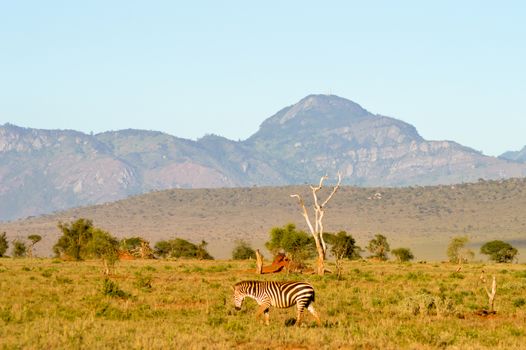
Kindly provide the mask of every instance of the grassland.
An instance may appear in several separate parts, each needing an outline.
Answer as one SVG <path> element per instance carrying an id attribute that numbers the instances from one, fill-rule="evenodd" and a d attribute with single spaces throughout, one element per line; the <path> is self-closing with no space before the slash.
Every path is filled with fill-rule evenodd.
<path id="1" fill-rule="evenodd" d="M 70 262 L 48 259 L 0 259 L 0 349 L 220 349 L 336 349 L 520 349 L 526 344 L 526 294 L 526 266 L 522 264 L 466 264 L 460 272 L 455 272 L 455 266 L 448 264 L 398 264 L 390 262 L 346 261 L 342 281 L 331 274 L 323 277 L 311 275 L 281 274 L 258 276 L 250 272 L 253 262 L 162 260 L 120 262 L 106 283 L 98 261 Z M 294 316 L 294 309 L 272 309 L 270 327 L 254 319 L 256 304 L 251 300 L 245 303 L 241 312 L 233 309 L 231 285 L 243 279 L 287 280 L 307 280 L 313 284 L 317 292 L 315 305 L 323 320 L 323 327 L 317 327 L 309 314 L 305 316 L 306 324 L 300 328 L 285 325 Z M 487 317 L 477 316 L 474 312 L 487 307 L 487 297 L 483 287 L 490 285 L 479 280 L 483 268 L 488 276 L 495 275 L 497 280 L 496 315 Z"/>
<path id="2" fill-rule="evenodd" d="M 392 248 L 407 246 L 413 250 L 417 260 L 444 260 L 447 244 L 453 236 L 468 235 L 474 244 L 474 250 L 487 240 L 501 239 L 509 241 L 520 250 L 519 261 L 526 263 L 526 179 L 511 179 L 503 181 L 481 181 L 477 183 L 448 186 L 393 188 L 374 188 L 342 187 L 327 207 L 324 222 L 326 231 L 347 230 L 362 247 L 377 233 L 385 235 L 391 243 Z M 215 258 L 229 258 L 234 242 L 238 239 L 248 240 L 254 247 L 263 248 L 263 243 L 268 240 L 270 228 L 294 222 L 302 229 L 307 229 L 296 202 L 288 196 L 292 193 L 301 193 L 310 205 L 310 189 L 306 186 L 217 189 L 169 190 L 151 193 L 101 205 L 78 208 L 50 215 L 11 222 L 0 223 L 0 232 L 5 231 L 10 239 L 36 233 L 44 237 L 36 247 L 36 254 L 40 256 L 51 256 L 51 248 L 60 235 L 57 225 L 57 221 L 69 221 L 82 217 L 92 219 L 95 225 L 109 231 L 118 237 L 142 236 L 153 243 L 159 240 L 177 237 L 199 242 L 203 239 L 209 242 L 208 249 Z"/>

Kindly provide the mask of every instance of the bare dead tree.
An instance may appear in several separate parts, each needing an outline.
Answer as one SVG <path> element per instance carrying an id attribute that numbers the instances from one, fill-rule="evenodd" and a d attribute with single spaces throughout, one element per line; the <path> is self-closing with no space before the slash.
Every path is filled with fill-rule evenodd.
<path id="1" fill-rule="evenodd" d="M 489 303 L 489 312 L 492 313 L 494 312 L 494 301 L 496 293 L 496 280 L 495 276 L 493 276 L 492 280 L 491 293 L 485 286 L 485 290 L 489 300 L 488 305 Z"/>
<path id="2" fill-rule="evenodd" d="M 318 186 L 310 186 L 314 201 L 315 226 L 313 226 L 310 219 L 302 197 L 298 194 L 292 194 L 289 196 L 297 198 L 304 218 L 315 241 L 318 256 L 317 263 L 317 271 L 318 275 L 324 275 L 325 269 L 324 263 L 327 247 L 323 237 L 323 219 L 325 207 L 332 198 L 340 186 L 342 177 L 340 172 L 338 175 L 338 181 L 329 196 L 320 205 L 317 194 L 322 187 L 324 181 L 329 177 L 326 175 L 321 178 Z"/>

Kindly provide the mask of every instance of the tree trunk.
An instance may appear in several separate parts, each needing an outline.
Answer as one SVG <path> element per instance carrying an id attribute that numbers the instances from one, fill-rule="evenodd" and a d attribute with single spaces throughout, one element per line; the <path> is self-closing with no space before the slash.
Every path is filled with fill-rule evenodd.
<path id="1" fill-rule="evenodd" d="M 486 293 L 487 293 L 489 300 L 489 311 L 492 312 L 494 311 L 494 300 L 496 293 L 496 280 L 495 276 L 493 276 L 492 283 L 492 287 L 491 292 L 486 289 Z"/>
<path id="2" fill-rule="evenodd" d="M 258 274 L 262 274 L 263 264 L 263 257 L 258 248 L 256 251 L 256 265 L 257 265 L 256 269 L 256 273 Z"/>

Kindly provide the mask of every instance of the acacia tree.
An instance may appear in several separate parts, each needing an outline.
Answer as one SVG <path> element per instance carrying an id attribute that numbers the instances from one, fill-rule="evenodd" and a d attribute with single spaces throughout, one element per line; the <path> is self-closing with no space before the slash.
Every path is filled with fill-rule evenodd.
<path id="1" fill-rule="evenodd" d="M 490 259 L 498 263 L 503 263 L 512 262 L 517 254 L 518 250 L 508 243 L 500 240 L 496 240 L 485 243 L 480 249 L 481 254 L 488 255 Z"/>
<path id="2" fill-rule="evenodd" d="M 307 233 L 301 230 L 297 230 L 295 224 L 290 223 L 282 227 L 275 227 L 270 230 L 270 240 L 264 244 L 268 250 L 274 254 L 285 253 L 290 260 L 300 264 L 305 260 L 314 256 L 315 249 L 313 238 Z"/>
<path id="3" fill-rule="evenodd" d="M 36 234 L 32 234 L 27 237 L 29 241 L 31 241 L 30 245 L 28 248 L 28 254 L 31 259 L 33 256 L 33 249 L 36 244 L 42 240 L 42 238 L 41 236 Z"/>
<path id="4" fill-rule="evenodd" d="M 338 175 L 338 181 L 329 196 L 320 205 L 317 194 L 321 188 L 322 190 L 323 182 L 329 177 L 326 175 L 321 178 L 318 186 L 310 186 L 314 201 L 314 213 L 315 225 L 313 226 L 310 219 L 302 197 L 298 194 L 292 194 L 291 197 L 297 198 L 304 218 L 314 239 L 318 256 L 317 261 L 317 272 L 320 276 L 324 275 L 325 269 L 324 263 L 327 251 L 327 247 L 323 235 L 323 219 L 325 207 L 332 198 L 340 186 L 342 177 L 340 172 Z"/>
<path id="5" fill-rule="evenodd" d="M 91 220 L 81 218 L 71 223 L 65 223 L 59 222 L 58 227 L 63 233 L 53 248 L 54 251 L 57 256 L 61 256 L 66 255 L 75 260 L 80 260 L 85 258 L 86 252 L 86 247 L 88 243 L 92 238 L 93 224 Z"/>
<path id="6" fill-rule="evenodd" d="M 466 244 L 469 242 L 469 238 L 466 236 L 459 236 L 453 238 L 450 242 L 447 249 L 447 254 L 449 261 L 453 263 L 457 262 L 460 266 L 464 262 L 465 262 L 474 257 L 474 253 L 470 249 L 466 248 Z"/>

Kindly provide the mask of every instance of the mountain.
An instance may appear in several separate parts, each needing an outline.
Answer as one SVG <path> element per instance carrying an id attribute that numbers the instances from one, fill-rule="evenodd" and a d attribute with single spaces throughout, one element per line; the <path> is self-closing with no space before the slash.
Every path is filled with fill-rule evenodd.
<path id="1" fill-rule="evenodd" d="M 526 146 L 519 151 L 510 151 L 506 152 L 499 156 L 499 158 L 517 162 L 526 163 Z"/>
<path id="2" fill-rule="evenodd" d="M 402 186 L 418 184 L 423 185 L 455 183 L 475 181 L 479 178 L 490 179 L 526 176 L 526 167 L 504 160 L 486 156 L 472 149 L 450 141 L 426 141 L 419 135 L 414 126 L 396 119 L 370 113 L 354 102 L 333 95 L 312 95 L 303 99 L 296 104 L 282 110 L 262 123 L 260 130 L 243 143 L 265 155 L 268 162 L 281 169 L 289 183 L 315 182 L 320 174 L 342 172 L 348 184 L 371 186 Z"/>
<path id="3" fill-rule="evenodd" d="M 526 176 L 526 165 L 500 158 L 490 157 L 451 141 L 427 141 L 420 136 L 414 126 L 393 118 L 371 113 L 352 101 L 333 95 L 310 95 L 293 105 L 285 108 L 263 122 L 256 133 L 244 141 L 234 141 L 215 135 L 208 135 L 196 141 L 183 139 L 157 131 L 133 130 L 113 131 L 90 135 L 70 130 L 44 130 L 21 128 L 10 124 L 0 125 L 0 220 L 9 220 L 26 216 L 37 215 L 72 207 L 89 205 L 121 199 L 131 195 L 170 188 L 196 188 L 264 186 L 315 183 L 324 174 L 334 175 L 341 170 L 345 184 L 368 186 L 397 186 L 443 184 Z"/>

